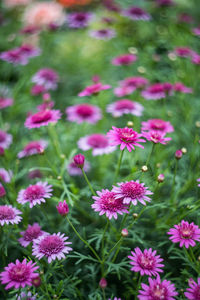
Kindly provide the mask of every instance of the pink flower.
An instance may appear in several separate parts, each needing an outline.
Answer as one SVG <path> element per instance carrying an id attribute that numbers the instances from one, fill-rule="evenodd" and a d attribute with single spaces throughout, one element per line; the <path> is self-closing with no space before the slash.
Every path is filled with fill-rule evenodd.
<path id="1" fill-rule="evenodd" d="M 23 55 L 28 58 L 35 57 L 35 56 L 39 56 L 41 52 L 41 50 L 40 49 L 33 46 L 33 45 L 28 44 L 24 44 L 19 48 L 20 50 L 22 55 Z"/>
<path id="2" fill-rule="evenodd" d="M 6 169 L 2 168 L 0 168 L 0 182 L 1 180 L 6 183 L 10 183 L 12 178 L 12 171 L 9 170 L 8 172 Z"/>
<path id="3" fill-rule="evenodd" d="M 136 89 L 136 87 L 126 86 L 120 86 L 114 89 L 114 94 L 118 97 L 124 97 L 124 96 L 132 94 Z"/>
<path id="4" fill-rule="evenodd" d="M 48 183 L 46 182 L 39 182 L 34 185 L 29 185 L 29 187 L 20 191 L 17 198 L 17 202 L 22 204 L 29 203 L 30 208 L 31 208 L 37 204 L 45 203 L 46 202 L 45 198 L 51 198 L 52 194 L 51 192 L 52 190 L 52 185 L 48 185 Z"/>
<path id="5" fill-rule="evenodd" d="M 55 103 L 53 102 L 55 101 L 46 101 L 44 100 L 42 104 L 38 105 L 37 108 L 39 111 L 50 110 L 53 108 Z M 48 94 L 43 94 L 43 98 L 46 97 L 44 96 Z"/>
<path id="6" fill-rule="evenodd" d="M 200 276 L 197 280 L 197 284 L 191 277 L 188 281 L 189 285 L 189 288 L 187 288 L 185 293 L 184 294 L 187 299 L 192 300 L 200 300 Z"/>
<path id="7" fill-rule="evenodd" d="M 181 159 L 182 155 L 183 155 L 182 150 L 178 149 L 180 150 L 176 150 L 175 155 L 176 160 L 177 159 Z"/>
<path id="8" fill-rule="evenodd" d="M 161 257 L 160 259 L 160 255 L 156 255 L 157 250 L 152 251 L 152 248 L 148 249 L 145 249 L 143 253 L 139 247 L 138 247 L 133 250 L 136 252 L 131 251 L 132 256 L 128 256 L 128 257 L 131 261 L 130 260 L 130 264 L 134 266 L 131 269 L 131 271 L 138 272 L 140 272 L 141 277 L 142 276 L 146 275 L 150 276 L 154 276 L 159 275 L 157 274 L 164 271 L 160 268 L 162 268 L 165 266 L 164 265 L 160 263 L 164 260 Z"/>
<path id="9" fill-rule="evenodd" d="M 59 80 L 59 76 L 58 75 L 53 69 L 47 68 L 42 68 L 44 69 L 40 69 L 32 78 L 32 82 L 36 83 L 37 85 L 42 86 L 47 90 L 54 90 L 57 88 L 57 84 Z"/>
<path id="10" fill-rule="evenodd" d="M 154 84 L 148 87 L 148 88 L 141 92 L 142 97 L 143 97 L 147 100 L 158 100 L 166 97 L 165 90 L 163 84 L 159 83 L 155 83 L 157 84 Z"/>
<path id="11" fill-rule="evenodd" d="M 43 176 L 40 170 L 38 169 L 34 169 L 36 170 L 31 171 L 28 173 L 28 177 L 29 179 L 42 178 Z"/>
<path id="12" fill-rule="evenodd" d="M 168 239 L 172 240 L 173 243 L 180 243 L 180 247 L 186 246 L 184 247 L 188 248 L 190 246 L 194 247 L 196 245 L 195 241 L 200 241 L 200 230 L 198 226 L 193 223 L 193 222 L 189 224 L 187 221 L 182 220 L 180 224 L 176 225 L 175 224 L 173 229 L 172 227 L 167 234 L 171 235 L 172 236 Z"/>
<path id="13" fill-rule="evenodd" d="M 2 227 L 5 224 L 10 224 L 8 223 L 14 224 L 18 224 L 20 221 L 21 223 L 22 217 L 18 215 L 22 214 L 22 212 L 10 205 L 1 205 L 0 208 L 0 223 Z"/>
<path id="14" fill-rule="evenodd" d="M 93 156 L 108 154 L 114 151 L 115 151 L 116 147 L 111 145 L 109 142 L 109 140 L 106 135 L 100 134 L 93 134 L 91 135 L 80 138 L 80 139 L 78 142 L 78 147 L 83 150 L 86 151 L 90 149 L 92 149 L 92 152 Z"/>
<path id="15" fill-rule="evenodd" d="M 151 141 L 156 144 L 157 143 L 164 144 L 164 145 L 169 141 L 172 139 L 169 137 L 165 137 L 166 132 L 156 131 L 152 131 L 154 130 L 147 132 L 142 132 L 142 135 L 149 141 Z"/>
<path id="16" fill-rule="evenodd" d="M 130 19 L 135 21 L 136 20 L 149 21 L 151 18 L 151 16 L 145 11 L 139 7 L 129 7 L 128 9 L 124 10 L 122 14 Z"/>
<path id="17" fill-rule="evenodd" d="M 142 122 L 142 131 L 159 131 L 165 133 L 172 132 L 175 130 L 169 121 L 165 121 L 161 119 L 151 119 L 146 122 Z"/>
<path id="18" fill-rule="evenodd" d="M 200 178 L 199 179 L 198 177 L 197 182 L 200 182 Z M 199 187 L 200 187 L 200 184 L 196 185 Z"/>
<path id="19" fill-rule="evenodd" d="M 138 300 L 160 300 L 162 299 L 165 300 L 175 300 L 175 297 L 179 294 L 175 291 L 175 287 L 174 284 L 170 283 L 172 282 L 167 280 L 161 281 L 161 280 L 159 276 L 158 275 L 156 279 L 148 278 L 149 284 L 150 285 L 147 285 L 143 283 L 141 285 L 143 290 L 139 290 Z"/>
<path id="20" fill-rule="evenodd" d="M 187 58 L 191 57 L 193 54 L 194 53 L 193 50 L 189 49 L 191 48 L 185 47 L 176 47 L 174 51 L 174 54 L 180 57 Z"/>
<path id="21" fill-rule="evenodd" d="M 136 61 L 137 60 L 137 56 L 132 54 L 123 54 L 125 55 L 121 55 L 114 58 L 111 63 L 114 65 L 118 66 L 123 65 L 129 65 Z"/>
<path id="22" fill-rule="evenodd" d="M 128 77 L 126 78 L 122 81 L 120 81 L 120 85 L 122 86 L 133 87 L 137 88 L 141 88 L 148 84 L 148 80 L 146 78 L 138 76 L 134 76 L 136 77 Z"/>
<path id="23" fill-rule="evenodd" d="M 148 187 L 144 187 L 144 183 L 139 183 L 139 180 L 135 181 L 132 180 L 132 181 L 127 182 L 129 181 L 118 183 L 117 185 L 119 186 L 113 186 L 113 188 L 112 190 L 115 194 L 115 198 L 120 199 L 122 199 L 124 204 L 130 204 L 131 201 L 134 204 L 132 205 L 137 205 L 137 201 L 139 201 L 141 204 L 146 205 L 146 203 L 145 201 L 149 202 L 152 200 L 146 195 L 150 195 L 154 194 L 152 192 L 148 190 Z"/>
<path id="24" fill-rule="evenodd" d="M 17 289 L 22 287 L 23 288 L 28 285 L 28 286 L 32 286 L 32 279 L 38 275 L 39 274 L 33 272 L 39 268 L 39 266 L 35 266 L 36 263 L 32 263 L 32 261 L 27 262 L 25 258 L 21 263 L 18 259 L 17 259 L 15 263 L 10 263 L 6 268 L 5 266 L 5 271 L 1 272 L 0 275 L 2 284 L 7 284 L 5 288 L 6 289 L 8 289 L 13 287 Z"/>
<path id="25" fill-rule="evenodd" d="M 110 113 L 115 117 L 119 117 L 125 114 L 131 114 L 137 116 L 141 116 L 144 108 L 142 105 L 136 102 L 132 101 L 128 99 L 122 99 L 108 105 L 106 109 L 106 111 Z"/>
<path id="26" fill-rule="evenodd" d="M 6 191 L 3 185 L 0 183 L 0 198 L 5 196 L 6 195 Z"/>
<path id="27" fill-rule="evenodd" d="M 115 37 L 116 35 L 116 31 L 114 29 L 104 28 L 106 29 L 95 30 L 91 30 L 89 33 L 90 37 L 95 38 L 99 40 L 109 40 Z"/>
<path id="28" fill-rule="evenodd" d="M 114 192 L 107 189 L 105 191 L 104 189 L 100 192 L 101 191 L 97 191 L 97 195 L 99 196 L 95 196 L 91 197 L 96 201 L 91 206 L 96 212 L 100 212 L 99 215 L 107 214 L 106 215 L 106 217 L 110 219 L 113 217 L 116 219 L 117 219 L 117 214 L 123 215 L 121 214 L 125 213 L 129 213 L 127 209 L 128 209 L 128 206 L 124 204 L 123 203 L 122 199 L 118 199 L 114 196 L 116 196 Z"/>
<path id="29" fill-rule="evenodd" d="M 34 128 L 38 128 L 42 126 L 46 126 L 50 123 L 56 124 L 55 123 L 61 118 L 61 114 L 59 110 L 42 110 L 44 111 L 40 111 L 32 115 L 32 114 L 28 116 L 26 120 L 24 125 L 29 129 Z"/>
<path id="30" fill-rule="evenodd" d="M 43 235 L 34 240 L 33 245 L 33 250 L 32 255 L 36 256 L 39 260 L 45 256 L 48 260 L 48 263 L 51 263 L 51 261 L 56 259 L 60 260 L 65 257 L 65 253 L 68 254 L 72 249 L 71 247 L 66 246 L 72 242 L 67 242 L 65 241 L 69 238 L 60 233 L 55 233 L 51 235 Z"/>
<path id="31" fill-rule="evenodd" d="M 13 49 L 0 53 L 0 59 L 1 59 L 8 62 L 13 64 L 16 65 L 20 64 L 21 65 L 26 65 L 28 62 L 28 57 L 22 53 L 20 48 L 16 48 L 14 49 Z"/>
<path id="32" fill-rule="evenodd" d="M 66 201 L 65 199 L 62 203 L 61 200 L 58 204 L 58 206 L 56 206 L 58 213 L 63 216 L 67 215 L 69 211 L 69 208 L 66 202 Z"/>
<path id="33" fill-rule="evenodd" d="M 0 110 L 13 105 L 13 99 L 9 98 L 5 98 L 0 96 Z"/>
<path id="34" fill-rule="evenodd" d="M 37 84 L 33 86 L 31 90 L 31 94 L 35 96 L 37 95 L 44 94 L 42 93 L 46 92 L 46 90 L 44 86 L 42 85 Z"/>
<path id="35" fill-rule="evenodd" d="M 88 26 L 92 19 L 93 14 L 86 12 L 81 11 L 83 12 L 76 12 L 70 13 L 67 17 L 67 22 L 69 27 L 72 28 L 84 28 Z"/>
<path id="36" fill-rule="evenodd" d="M 178 83 L 175 83 L 173 87 L 174 91 L 178 92 L 187 93 L 191 93 L 194 91 L 190 88 L 185 86 L 180 82 L 176 82 Z"/>
<path id="37" fill-rule="evenodd" d="M 0 130 L 0 146 L 4 149 L 10 148 L 9 147 L 12 142 L 12 135 L 11 135 L 4 131 Z"/>
<path id="38" fill-rule="evenodd" d="M 124 128 L 117 128 L 113 126 L 111 130 L 107 133 L 107 137 L 110 139 L 110 144 L 114 146 L 119 145 L 120 145 L 120 150 L 122 150 L 126 148 L 130 152 L 133 150 L 135 150 L 135 147 L 133 146 L 137 146 L 143 149 L 145 148 L 143 146 L 138 143 L 141 142 L 147 142 L 143 139 L 141 139 L 139 138 L 143 135 L 138 133 L 131 128 L 126 127 Z"/>
<path id="39" fill-rule="evenodd" d="M 200 65 L 200 55 L 196 54 L 194 54 L 192 58 L 192 63 L 198 65 Z"/>
<path id="40" fill-rule="evenodd" d="M 47 147 L 48 143 L 46 141 L 42 140 L 38 141 L 32 141 L 27 144 L 23 149 L 23 150 L 18 153 L 17 157 L 20 159 L 24 157 L 31 156 L 36 154 L 40 154 L 43 153 L 45 148 Z"/>
<path id="41" fill-rule="evenodd" d="M 25 293 L 27 292 L 21 292 L 20 295 L 15 299 L 18 300 L 36 300 L 37 296 L 37 293 L 33 296 L 31 292 L 29 291 L 30 292 Z M 35 280 L 35 278 L 34 278 L 31 280 Z"/>
<path id="42" fill-rule="evenodd" d="M 192 31 L 194 34 L 195 35 L 199 37 L 200 35 L 200 27 L 195 27 L 197 28 L 193 28 Z"/>
<path id="43" fill-rule="evenodd" d="M 85 156 L 81 154 L 78 154 L 74 156 L 73 159 L 73 160 L 77 167 L 82 169 L 84 165 L 85 160 Z"/>
<path id="44" fill-rule="evenodd" d="M 188 14 L 184 13 L 181 13 L 179 16 L 178 21 L 180 22 L 187 23 L 188 24 L 193 23 L 194 20 L 192 16 Z"/>
<path id="45" fill-rule="evenodd" d="M 76 164 L 74 162 L 70 162 L 67 167 L 67 170 L 70 176 L 83 176 L 83 174 L 80 168 L 78 168 Z M 87 173 L 90 169 L 91 168 L 89 162 L 87 161 L 85 161 L 84 165 L 83 170 Z"/>
<path id="46" fill-rule="evenodd" d="M 101 278 L 100 283 L 99 281 L 99 286 L 103 289 L 107 287 L 107 280 L 105 278 Z"/>
<path id="47" fill-rule="evenodd" d="M 83 91 L 78 94 L 78 96 L 82 97 L 86 96 L 97 95 L 100 91 L 109 89 L 112 87 L 109 85 L 103 85 L 103 84 L 99 82 L 97 83 L 96 83 L 92 85 L 86 87 Z"/>
<path id="48" fill-rule="evenodd" d="M 23 236 L 18 240 L 23 247 L 27 247 L 33 240 L 38 238 L 38 237 L 42 235 L 47 234 L 47 233 L 41 230 L 41 228 L 38 223 L 34 223 L 33 225 L 28 225 L 28 229 L 27 227 L 26 231 L 20 232 L 20 236 L 21 235 Z"/>
<path id="49" fill-rule="evenodd" d="M 93 124 L 97 123 L 102 117 L 101 111 L 99 107 L 85 103 L 81 104 L 79 104 L 72 106 L 67 107 L 66 111 L 67 119 L 67 120 L 71 122 L 75 122 L 79 124 L 85 122 L 89 122 L 87 123 Z"/>
<path id="50" fill-rule="evenodd" d="M 171 6 L 175 4 L 172 0 L 156 0 L 157 5 L 162 7 L 165 6 L 166 7 Z"/>

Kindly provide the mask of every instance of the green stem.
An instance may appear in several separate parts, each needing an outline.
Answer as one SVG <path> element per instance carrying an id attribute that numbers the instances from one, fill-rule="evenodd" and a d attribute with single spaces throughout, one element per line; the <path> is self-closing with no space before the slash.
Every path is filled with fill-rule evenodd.
<path id="1" fill-rule="evenodd" d="M 95 194 L 94 190 L 91 185 L 85 172 L 82 167 L 81 170 L 88 185 L 93 195 L 96 196 L 96 192 Z"/>
<path id="2" fill-rule="evenodd" d="M 105 291 L 106 290 L 102 289 L 103 296 L 103 300 L 106 300 Z"/>
<path id="3" fill-rule="evenodd" d="M 102 262 L 99 256 L 93 248 L 87 241 L 82 238 L 75 228 L 72 223 L 66 215 L 66 217 L 68 222 L 74 231 L 75 233 L 82 242 L 90 249 L 95 256 L 99 262 L 101 265 L 102 263 Z"/>
<path id="4" fill-rule="evenodd" d="M 124 149 L 123 149 L 120 154 L 118 161 L 117 167 L 115 173 L 114 179 L 114 183 L 115 183 L 119 174 L 121 164 L 124 152 Z"/>
<path id="5" fill-rule="evenodd" d="M 137 298 L 137 296 L 141 283 L 142 276 L 139 274 L 139 276 L 137 284 L 137 289 L 135 297 L 136 300 Z"/>
<path id="6" fill-rule="evenodd" d="M 172 205 L 176 205 L 176 203 L 174 203 L 174 199 L 175 197 L 174 193 L 176 181 L 176 177 L 178 165 L 178 160 L 176 159 L 175 167 L 174 171 L 173 182 L 171 195 L 171 199 Z"/>
<path id="7" fill-rule="evenodd" d="M 58 140 L 58 137 L 56 132 L 55 129 L 54 125 L 49 124 L 51 125 L 48 126 L 48 130 L 50 138 L 57 154 L 59 158 L 61 158 L 62 150 L 61 152 L 60 144 Z"/>
<path id="8" fill-rule="evenodd" d="M 102 238 L 102 244 L 101 248 L 102 258 L 102 277 L 104 277 L 104 249 L 105 235 L 106 232 L 109 224 L 109 220 L 107 217 L 107 220 L 104 230 Z"/>
<path id="9" fill-rule="evenodd" d="M 152 143 L 152 146 L 151 151 L 150 151 L 146 161 L 145 165 L 148 167 L 150 160 L 154 150 L 156 144 L 154 143 Z"/>

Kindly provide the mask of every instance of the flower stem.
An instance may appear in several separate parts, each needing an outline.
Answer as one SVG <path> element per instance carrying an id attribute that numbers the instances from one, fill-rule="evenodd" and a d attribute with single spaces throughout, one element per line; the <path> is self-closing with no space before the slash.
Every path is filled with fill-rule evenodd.
<path id="1" fill-rule="evenodd" d="M 55 129 L 54 125 L 51 125 L 51 123 L 48 127 L 48 132 L 52 143 L 59 158 L 61 158 L 62 150 L 61 152 L 60 144 L 58 140 L 58 137 L 56 132 Z"/>
<path id="2" fill-rule="evenodd" d="M 146 161 L 145 165 L 148 167 L 150 160 L 154 150 L 156 144 L 154 143 L 152 143 L 152 146 L 151 151 L 150 151 Z"/>
<path id="3" fill-rule="evenodd" d="M 91 185 L 87 176 L 84 170 L 83 169 L 82 167 L 81 170 L 88 185 L 93 195 L 96 196 L 96 192 L 95 194 L 93 187 L 92 189 L 92 185 Z"/>
<path id="4" fill-rule="evenodd" d="M 123 149 L 120 154 L 118 161 L 117 167 L 115 173 L 114 179 L 114 183 L 115 183 L 119 174 L 121 164 L 124 152 L 124 149 Z"/>
<path id="5" fill-rule="evenodd" d="M 102 260 L 102 277 L 104 277 L 104 249 L 105 235 L 106 232 L 109 224 L 109 220 L 107 217 L 107 220 L 104 230 L 102 237 L 102 244 L 101 248 Z"/>
<path id="6" fill-rule="evenodd" d="M 174 199 L 175 197 L 174 193 L 176 181 L 176 177 L 178 166 L 178 160 L 176 159 L 175 167 L 174 171 L 173 182 L 171 196 L 171 201 L 174 206 L 176 206 L 176 203 L 174 203 Z"/>

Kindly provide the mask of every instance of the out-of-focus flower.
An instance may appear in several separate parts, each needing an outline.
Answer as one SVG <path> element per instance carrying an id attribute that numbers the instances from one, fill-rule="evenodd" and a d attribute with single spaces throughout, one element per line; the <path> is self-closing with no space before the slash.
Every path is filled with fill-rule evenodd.
<path id="1" fill-rule="evenodd" d="M 50 123 L 56 124 L 55 123 L 61 118 L 61 114 L 59 110 L 42 110 L 44 111 L 40 111 L 32 115 L 32 114 L 28 116 L 26 120 L 24 125 L 29 129 L 36 128 L 38 128 L 42 126 L 46 126 Z"/>
<path id="2" fill-rule="evenodd" d="M 132 6 L 134 7 L 130 7 L 122 12 L 122 15 L 127 17 L 132 20 L 136 21 L 140 20 L 145 21 L 149 21 L 151 18 L 151 16 L 144 10 L 139 7 Z"/>
<path id="3" fill-rule="evenodd" d="M 69 27 L 72 28 L 83 28 L 88 26 L 92 19 L 92 14 L 88 12 L 74 12 L 67 15 L 67 22 Z"/>
<path id="4" fill-rule="evenodd" d="M 79 97 L 81 97 L 95 95 L 99 94 L 100 91 L 109 89 L 112 87 L 109 85 L 103 85 L 103 84 L 99 82 L 97 83 L 96 83 L 90 86 L 87 86 L 83 91 L 78 94 Z"/>
<path id="5" fill-rule="evenodd" d="M 74 156 L 73 159 L 73 160 L 77 167 L 81 168 L 82 169 L 84 165 L 85 160 L 85 156 L 81 154 L 78 154 Z"/>
<path id="6" fill-rule="evenodd" d="M 40 170 L 38 169 L 31 171 L 28 173 L 28 177 L 29 179 L 42 178 L 43 176 Z"/>
<path id="7" fill-rule="evenodd" d="M 38 141 L 32 141 L 27 144 L 23 149 L 23 150 L 18 153 L 17 157 L 20 159 L 24 157 L 30 156 L 43 153 L 46 148 L 48 144 L 46 141 L 42 140 Z"/>
<path id="8" fill-rule="evenodd" d="M 158 100 L 166 97 L 165 90 L 163 84 L 159 83 L 155 83 L 157 84 L 154 84 L 150 86 L 141 92 L 142 97 L 143 97 L 147 100 Z"/>
<path id="9" fill-rule="evenodd" d="M 6 195 L 6 191 L 3 185 L 0 183 L 0 198 L 5 196 Z"/>
<path id="10" fill-rule="evenodd" d="M 19 233 L 22 237 L 18 240 L 20 244 L 24 247 L 26 247 L 35 239 L 42 235 L 46 234 L 46 232 L 42 231 L 41 228 L 38 223 L 34 223 L 33 225 L 28 225 L 28 228 L 24 231 Z"/>
<path id="11" fill-rule="evenodd" d="M 192 59 L 192 63 L 195 64 L 200 65 L 200 55 L 196 53 L 196 54 L 193 55 Z"/>
<path id="12" fill-rule="evenodd" d="M 165 137 L 166 132 L 165 134 L 165 132 L 150 130 L 152 131 L 144 132 L 142 132 L 142 136 L 146 138 L 147 140 L 152 142 L 156 144 L 159 143 L 164 145 L 169 141 L 172 139 L 169 137 Z"/>
<path id="13" fill-rule="evenodd" d="M 185 293 L 184 294 L 187 299 L 192 300 L 199 300 L 200 294 L 200 276 L 197 280 L 197 283 L 191 278 L 188 280 L 189 288 L 187 288 Z"/>
<path id="14" fill-rule="evenodd" d="M 84 6 L 90 3 L 92 0 L 58 0 L 59 3 L 65 7 L 69 7 L 80 6 Z"/>
<path id="15" fill-rule="evenodd" d="M 121 55 L 116 57 L 112 59 L 111 63 L 114 65 L 118 66 L 125 65 L 129 65 L 133 63 L 137 60 L 137 56 L 133 54 L 123 54 L 125 55 Z"/>
<path id="16" fill-rule="evenodd" d="M 37 289 L 41 284 L 41 279 L 39 275 L 38 276 L 32 279 L 32 283 Z M 25 299 L 28 300 L 30 299 Z"/>
<path id="17" fill-rule="evenodd" d="M 115 88 L 114 91 L 115 95 L 119 97 L 122 97 L 126 95 L 132 94 L 135 90 L 143 87 L 148 84 L 148 80 L 146 78 L 137 76 L 139 77 L 130 77 L 123 79 L 125 80 L 120 81 L 120 83 L 119 87 Z"/>
<path id="18" fill-rule="evenodd" d="M 44 94 L 42 93 L 46 92 L 46 90 L 44 86 L 42 85 L 37 84 L 33 86 L 31 90 L 31 94 L 35 96 L 37 95 Z"/>
<path id="19" fill-rule="evenodd" d="M 92 30 L 90 31 L 89 34 L 92 38 L 95 38 L 101 40 L 109 40 L 115 37 L 116 35 L 116 31 L 114 29 L 104 28 L 106 29 Z"/>
<path id="20" fill-rule="evenodd" d="M 185 58 L 189 58 L 193 56 L 194 52 L 193 50 L 188 47 L 176 47 L 173 52 L 174 54 L 180 57 Z"/>
<path id="21" fill-rule="evenodd" d="M 181 13 L 178 17 L 178 21 L 183 23 L 187 23 L 188 24 L 193 23 L 194 20 L 192 16 L 186 13 Z"/>
<path id="22" fill-rule="evenodd" d="M 3 3 L 5 7 L 9 8 L 13 8 L 19 6 L 25 6 L 29 4 L 29 2 L 30 4 L 32 0 L 3 0 Z"/>
<path id="23" fill-rule="evenodd" d="M 100 283 L 99 281 L 99 286 L 103 289 L 107 287 L 107 282 L 105 278 L 101 278 Z"/>
<path id="24" fill-rule="evenodd" d="M 13 99 L 11 98 L 5 98 L 0 96 L 0 110 L 13 105 Z"/>
<path id="25" fill-rule="evenodd" d="M 181 150 L 179 149 L 180 150 L 176 150 L 175 154 L 175 158 L 179 160 L 179 158 L 180 160 L 183 154 Z"/>
<path id="26" fill-rule="evenodd" d="M 10 224 L 8 223 L 14 224 L 18 224 L 22 219 L 22 217 L 18 215 L 22 214 L 23 213 L 19 210 L 10 205 L 1 205 L 0 208 L 0 223 L 2 227 L 5 224 Z"/>
<path id="27" fill-rule="evenodd" d="M 132 101 L 128 99 L 122 99 L 108 105 L 106 109 L 106 111 L 110 113 L 115 117 L 119 117 L 125 114 L 131 114 L 137 116 L 141 116 L 144 108 L 142 105 L 137 102 Z"/>
<path id="28" fill-rule="evenodd" d="M 37 294 L 34 295 L 34 297 L 30 291 L 28 292 L 26 292 L 22 291 L 18 297 L 17 296 L 16 300 L 36 300 L 37 296 Z M 32 282 L 34 280 L 33 278 Z"/>
<path id="29" fill-rule="evenodd" d="M 8 132 L 6 132 L 2 130 L 0 130 L 0 146 L 4 149 L 10 148 L 8 147 L 11 145 L 12 141 L 12 135 L 7 133 Z"/>
<path id="30" fill-rule="evenodd" d="M 102 117 L 101 111 L 99 107 L 85 103 L 81 104 L 79 104 L 72 106 L 67 107 L 66 110 L 67 120 L 71 122 L 75 122 L 79 124 L 85 122 L 93 124 L 97 123 Z"/>
<path id="31" fill-rule="evenodd" d="M 192 88 L 187 87 L 182 84 L 181 82 L 176 82 L 178 83 L 175 83 L 173 87 L 174 91 L 178 92 L 187 93 L 191 93 L 193 92 Z"/>
<path id="32" fill-rule="evenodd" d="M 129 233 L 128 234 L 128 230 L 125 228 L 124 227 L 121 231 L 121 235 L 124 237 L 127 237 Z"/>
<path id="33" fill-rule="evenodd" d="M 198 177 L 197 182 L 200 182 L 200 178 L 199 179 Z M 200 187 L 200 184 L 196 185 L 199 187 Z"/>
<path id="34" fill-rule="evenodd" d="M 161 119 L 151 119 L 146 122 L 142 122 L 142 131 L 159 131 L 165 133 L 173 132 L 175 130 L 169 121 L 165 121 Z"/>
<path id="35" fill-rule="evenodd" d="M 78 168 L 76 164 L 73 161 L 69 163 L 67 167 L 67 170 L 70 176 L 83 176 L 83 174 L 80 168 Z M 83 169 L 85 173 L 89 172 L 90 168 L 91 168 L 89 162 L 87 161 L 85 161 Z"/>
<path id="36" fill-rule="evenodd" d="M 157 179 L 158 183 L 162 183 L 163 182 L 165 178 L 164 174 L 159 174 L 157 177 Z"/>
<path id="37" fill-rule="evenodd" d="M 156 0 L 157 5 L 163 7 L 167 7 L 175 5 L 176 4 L 172 1 L 174 0 Z"/>
<path id="38" fill-rule="evenodd" d="M 64 202 L 60 201 L 58 204 L 58 206 L 56 206 L 58 213 L 63 216 L 67 215 L 69 211 L 69 208 L 66 202 L 66 200 L 62 201 Z"/>
<path id="39" fill-rule="evenodd" d="M 2 181 L 6 183 L 10 183 L 11 179 L 12 179 L 12 175 L 13 175 L 11 170 L 7 171 L 6 169 L 2 168 L 0 168 L 0 181 Z"/>
<path id="40" fill-rule="evenodd" d="M 42 68 L 44 69 L 40 69 L 32 78 L 32 82 L 36 83 L 37 85 L 42 86 L 46 89 L 44 90 L 54 90 L 57 88 L 57 84 L 59 80 L 59 76 L 58 75 L 53 69 L 47 68 Z"/>
<path id="41" fill-rule="evenodd" d="M 197 28 L 193 28 L 192 31 L 194 34 L 195 35 L 199 37 L 200 35 L 200 27 L 195 27 Z"/>

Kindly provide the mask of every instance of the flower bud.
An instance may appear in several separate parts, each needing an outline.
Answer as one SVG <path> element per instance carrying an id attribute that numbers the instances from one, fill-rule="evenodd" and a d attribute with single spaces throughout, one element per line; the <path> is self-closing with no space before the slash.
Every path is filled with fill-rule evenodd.
<path id="1" fill-rule="evenodd" d="M 4 156 L 5 152 L 3 147 L 0 146 L 0 156 Z"/>
<path id="2" fill-rule="evenodd" d="M 137 213 L 133 213 L 133 217 L 136 219 L 138 216 L 138 214 Z"/>
<path id="3" fill-rule="evenodd" d="M 81 154 L 76 154 L 78 155 L 75 155 L 73 159 L 74 161 L 74 162 L 78 168 L 83 168 L 85 159 L 85 156 Z"/>
<path id="4" fill-rule="evenodd" d="M 69 208 L 66 202 L 66 201 L 65 199 L 62 203 L 61 200 L 58 204 L 58 206 L 56 206 L 58 213 L 63 216 L 67 215 L 69 211 Z"/>
<path id="5" fill-rule="evenodd" d="M 46 102 L 50 101 L 51 97 L 49 93 L 44 93 L 42 97 L 44 101 L 48 101 Z"/>
<path id="6" fill-rule="evenodd" d="M 103 289 L 107 287 L 107 282 L 105 278 L 101 278 L 100 283 L 99 281 L 99 286 Z"/>
<path id="7" fill-rule="evenodd" d="M 134 125 L 135 124 L 131 121 L 128 121 L 127 124 L 128 127 L 132 128 Z"/>
<path id="8" fill-rule="evenodd" d="M 196 121 L 195 125 L 196 125 L 197 128 L 200 128 L 200 121 Z"/>
<path id="9" fill-rule="evenodd" d="M 40 276 L 38 276 L 32 279 L 32 283 L 35 287 L 39 287 L 41 284 L 41 280 Z"/>
<path id="10" fill-rule="evenodd" d="M 28 178 L 31 179 L 38 178 L 42 178 L 43 176 L 40 170 L 39 169 L 35 169 L 35 170 L 29 172 L 28 174 Z"/>
<path id="11" fill-rule="evenodd" d="M 128 230 L 125 228 L 124 227 L 121 231 L 121 235 L 124 237 L 128 236 Z"/>
<path id="12" fill-rule="evenodd" d="M 163 182 L 165 177 L 164 178 L 164 174 L 159 174 L 157 178 L 158 183 L 162 183 Z"/>
<path id="13" fill-rule="evenodd" d="M 5 189 L 1 183 L 0 184 L 0 197 L 2 197 L 6 195 L 6 193 Z"/>
<path id="14" fill-rule="evenodd" d="M 145 164 L 143 167 L 142 165 L 141 171 L 143 172 L 147 172 L 148 170 L 148 168 Z"/>
<path id="15" fill-rule="evenodd" d="M 183 152 L 182 154 L 182 150 L 177 150 L 175 153 L 175 158 L 179 160 L 180 159 L 181 159 Z"/>
<path id="16" fill-rule="evenodd" d="M 186 154 L 187 152 L 187 150 L 184 146 L 181 150 L 183 154 Z"/>

